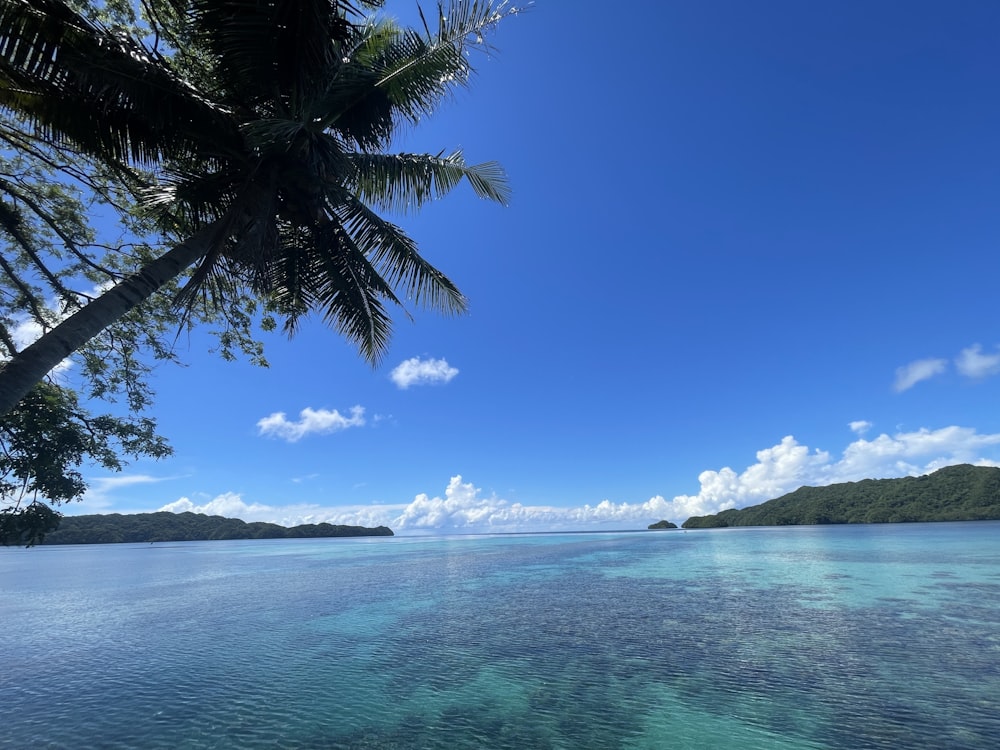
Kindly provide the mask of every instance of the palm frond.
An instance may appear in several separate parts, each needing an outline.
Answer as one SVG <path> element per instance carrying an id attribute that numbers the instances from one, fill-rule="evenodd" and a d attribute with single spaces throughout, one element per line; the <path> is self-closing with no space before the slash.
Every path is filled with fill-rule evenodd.
<path id="1" fill-rule="evenodd" d="M 120 36 L 89 21 L 58 0 L 0 0 L 0 106 L 32 123 L 45 138 L 58 145 L 73 144 L 93 156 L 149 164 L 171 154 L 192 153 L 205 146 L 223 150 L 237 148 L 238 136 L 227 114 L 176 77 L 168 64 L 139 42 Z"/>
<path id="2" fill-rule="evenodd" d="M 142 212 L 156 221 L 162 230 L 175 237 L 181 236 L 192 229 L 218 219 L 234 199 L 239 185 L 245 181 L 245 175 L 226 170 L 200 172 L 176 166 L 162 176 L 159 182 L 140 192 Z"/>
<path id="3" fill-rule="evenodd" d="M 297 136 L 306 130 L 305 124 L 296 119 L 280 118 L 262 118 L 252 120 L 242 125 L 240 129 L 245 139 L 246 144 L 257 156 L 270 155 L 287 152 L 291 147 Z"/>
<path id="4" fill-rule="evenodd" d="M 352 238 L 359 250 L 364 253 L 381 277 L 394 288 L 402 289 L 405 297 L 420 305 L 443 313 L 458 314 L 467 311 L 467 300 L 454 283 L 420 254 L 415 242 L 398 227 L 380 217 L 360 201 L 348 197 L 338 211 L 344 227 Z"/>
<path id="5" fill-rule="evenodd" d="M 266 3 L 255 0 L 189 0 L 189 12 L 198 31 L 198 37 L 218 60 L 218 74 L 226 79 L 226 86 L 240 101 L 264 108 L 275 116 L 298 115 L 304 103 L 312 99 L 323 86 L 332 66 L 339 63 L 334 42 L 349 38 L 352 29 L 347 14 L 357 10 L 334 0 L 276 0 Z"/>
<path id="6" fill-rule="evenodd" d="M 330 252 L 325 247 L 321 257 L 324 272 L 317 277 L 322 280 L 317 288 L 325 322 L 358 346 L 364 358 L 374 365 L 378 363 L 387 349 L 392 327 L 391 319 L 381 300 L 387 299 L 399 305 L 399 301 L 368 261 L 348 237 L 339 237 L 335 245 L 340 252 Z"/>
<path id="7" fill-rule="evenodd" d="M 486 35 L 506 17 L 518 13 L 518 9 L 509 6 L 507 1 L 496 3 L 491 0 L 455 0 L 446 6 L 439 3 L 437 7 L 437 28 L 433 30 L 425 23 L 424 35 L 412 29 L 402 31 L 386 44 L 377 36 L 372 37 L 373 42 L 383 42 L 373 49 L 363 49 L 360 55 L 378 73 L 377 87 L 386 92 L 396 111 L 414 123 L 435 111 L 440 102 L 451 94 L 455 88 L 467 85 L 474 70 L 467 54 L 473 49 L 488 50 Z"/>
<path id="8" fill-rule="evenodd" d="M 323 127 L 335 129 L 369 152 L 385 147 L 396 130 L 398 117 L 414 123 L 435 111 L 440 102 L 468 83 L 473 71 L 468 55 L 472 49 L 489 50 L 485 37 L 502 19 L 519 11 L 504 2 L 496 3 L 485 0 L 456 0 L 447 7 L 438 5 L 438 24 L 433 32 L 427 26 L 424 33 L 400 27 L 391 19 L 369 19 L 368 23 L 354 27 L 353 36 L 345 43 L 343 63 L 329 81 L 323 94 L 315 100 L 310 113 Z"/>
<path id="9" fill-rule="evenodd" d="M 377 87 L 378 75 L 371 69 L 351 58 L 344 58 L 350 61 L 341 65 L 335 74 L 326 81 L 324 90 L 311 103 L 304 119 L 317 124 L 318 129 L 331 130 L 363 150 L 374 151 L 383 147 L 390 140 L 395 128 L 393 106 L 385 91 Z"/>
<path id="10" fill-rule="evenodd" d="M 272 300 L 278 311 L 286 316 L 285 330 L 293 334 L 299 317 L 310 311 L 317 311 L 328 325 L 357 346 L 366 360 L 375 365 L 385 353 L 391 333 L 391 319 L 382 300 L 400 304 L 392 290 L 341 226 L 332 222 L 311 231 L 307 240 L 286 245 L 272 266 Z"/>
<path id="11" fill-rule="evenodd" d="M 479 197 L 507 206 L 512 195 L 503 168 L 496 162 L 488 162 L 476 165 L 466 165 L 462 151 L 458 150 L 447 156 L 422 154 L 352 154 L 347 157 L 354 168 L 351 185 L 364 201 L 380 209 L 397 213 L 405 213 L 418 210 L 428 202 L 444 196 L 465 179 Z"/>
<path id="12" fill-rule="evenodd" d="M 249 182 L 233 195 L 224 214 L 217 220 L 218 230 L 207 244 L 209 249 L 175 297 L 177 305 L 190 310 L 193 303 L 206 290 L 210 293 L 216 289 L 232 289 L 235 281 L 264 296 L 270 293 L 268 278 L 269 267 L 280 248 L 280 234 L 276 211 L 278 201 L 276 193 L 260 183 Z M 202 219 L 199 225 L 209 225 L 208 220 Z"/>

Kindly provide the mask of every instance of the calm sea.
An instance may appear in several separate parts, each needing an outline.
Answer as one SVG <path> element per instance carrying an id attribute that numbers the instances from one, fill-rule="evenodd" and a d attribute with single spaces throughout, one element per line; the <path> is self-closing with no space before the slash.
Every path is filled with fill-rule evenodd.
<path id="1" fill-rule="evenodd" d="M 742 750 L 1000 748 L 1000 522 L 966 523 L 434 538 L 386 538 L 48 547 L 0 552 L 0 748 L 512 748 L 614 748 Z"/>

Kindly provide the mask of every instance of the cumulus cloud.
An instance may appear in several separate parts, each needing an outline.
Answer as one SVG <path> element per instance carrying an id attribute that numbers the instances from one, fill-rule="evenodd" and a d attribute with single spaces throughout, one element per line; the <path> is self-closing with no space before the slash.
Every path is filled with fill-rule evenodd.
<path id="1" fill-rule="evenodd" d="M 827 484 L 831 457 L 826 451 L 811 452 L 807 446 L 800 445 L 792 436 L 786 436 L 777 445 L 756 452 L 757 461 L 739 474 L 728 466 L 718 470 L 705 470 L 699 476 L 700 491 L 694 495 L 680 495 L 673 498 L 674 517 L 708 514 L 731 508 L 752 505 L 777 497 L 806 484 Z"/>
<path id="2" fill-rule="evenodd" d="M 199 505 L 187 498 L 183 497 L 158 509 L 160 511 L 165 511 L 177 513 L 190 512 L 238 518 L 248 521 L 263 520 L 271 522 L 271 517 L 276 509 L 269 506 L 257 503 L 248 504 L 243 501 L 239 493 L 229 492 L 217 496 L 211 500 Z"/>
<path id="3" fill-rule="evenodd" d="M 285 505 L 248 504 L 236 493 L 226 493 L 200 505 L 184 497 L 160 509 L 176 512 L 189 511 L 277 523 L 286 526 L 320 522 L 367 526 L 385 525 L 402 534 L 639 529 L 661 518 L 681 523 L 691 516 L 708 515 L 729 508 L 749 506 L 773 499 L 805 485 L 814 486 L 865 479 L 922 475 L 959 462 L 1000 467 L 1000 434 L 982 434 L 971 428 L 953 426 L 881 435 L 869 440 L 860 438 L 849 444 L 837 458 L 827 451 L 809 448 L 788 435 L 775 445 L 756 452 L 756 461 L 739 472 L 729 467 L 704 471 L 698 476 L 699 492 L 666 498 L 660 494 L 641 502 L 615 502 L 608 500 L 569 507 L 521 504 L 488 494 L 458 475 L 451 477 L 442 496 L 419 493 L 409 503 L 330 507 L 309 504 Z"/>
<path id="4" fill-rule="evenodd" d="M 848 426 L 854 432 L 859 435 L 866 433 L 873 426 L 872 423 L 865 420 L 857 420 L 849 423 Z"/>
<path id="5" fill-rule="evenodd" d="M 247 521 L 264 521 L 290 526 L 308 523 L 326 523 L 368 526 L 386 525 L 398 533 L 422 534 L 435 533 L 471 533 L 564 530 L 603 528 L 629 529 L 643 527 L 663 517 L 668 505 L 662 498 L 655 498 L 645 503 L 613 503 L 606 500 L 597 504 L 570 508 L 524 505 L 507 501 L 492 494 L 488 495 L 458 475 L 451 478 L 442 497 L 419 493 L 410 503 L 327 507 L 310 504 L 279 506 L 244 502 L 238 493 L 225 493 L 201 504 L 182 498 L 158 509 L 173 512 L 192 512 L 241 518 Z"/>
<path id="6" fill-rule="evenodd" d="M 934 358 L 930 358 L 915 361 L 896 369 L 896 378 L 892 389 L 898 392 L 902 392 L 911 388 L 919 382 L 929 379 L 946 371 L 948 363 L 946 359 Z"/>
<path id="7" fill-rule="evenodd" d="M 326 434 L 365 425 L 364 407 L 357 405 L 350 409 L 350 416 L 345 416 L 336 410 L 314 409 L 307 407 L 301 410 L 298 421 L 290 421 L 284 412 L 276 412 L 259 420 L 257 426 L 259 435 L 278 438 L 291 442 L 295 442 L 310 434 Z"/>
<path id="8" fill-rule="evenodd" d="M 956 368 L 961 375 L 972 378 L 982 378 L 1000 373 L 1000 351 L 992 354 L 983 354 L 981 345 L 977 343 L 961 351 L 955 362 Z"/>
<path id="9" fill-rule="evenodd" d="M 825 451 L 811 451 L 788 435 L 778 445 L 757 453 L 758 462 L 738 474 L 730 468 L 703 472 L 699 477 L 701 488 L 697 494 L 676 496 L 673 500 L 674 513 L 666 517 L 683 519 L 691 515 L 704 515 L 735 507 L 745 507 L 778 497 L 806 485 L 815 486 L 873 478 L 889 478 L 924 475 L 945 466 L 963 463 L 1000 466 L 997 459 L 1000 434 L 981 434 L 970 428 L 952 426 L 935 430 L 923 429 L 889 435 L 884 433 L 871 440 L 859 439 L 848 445 L 838 460 Z"/>
<path id="10" fill-rule="evenodd" d="M 946 466 L 964 463 L 993 466 L 1000 466 L 994 456 L 998 454 L 996 446 L 1000 446 L 1000 434 L 981 434 L 972 428 L 951 426 L 935 430 L 923 429 L 909 432 L 901 432 L 891 436 L 884 433 L 870 441 L 861 439 L 852 443 L 844 450 L 842 458 L 830 468 L 830 482 L 855 481 L 866 478 L 885 478 L 922 475 Z"/>
<path id="11" fill-rule="evenodd" d="M 390 375 L 393 382 L 401 389 L 406 389 L 414 385 L 444 384 L 452 380 L 460 371 L 449 365 L 445 359 L 429 359 L 423 360 L 418 357 L 414 357 L 406 360 L 393 369 Z"/>
<path id="12" fill-rule="evenodd" d="M 227 492 L 201 503 L 197 503 L 186 497 L 163 506 L 157 510 L 179 513 L 183 511 L 236 518 L 249 522 L 259 521 L 278 524 L 287 527 L 305 524 L 325 523 L 373 527 L 388 524 L 405 508 L 405 504 L 392 505 L 350 506 L 327 507 L 304 503 L 284 505 L 272 505 L 254 502 L 248 504 L 239 493 Z"/>

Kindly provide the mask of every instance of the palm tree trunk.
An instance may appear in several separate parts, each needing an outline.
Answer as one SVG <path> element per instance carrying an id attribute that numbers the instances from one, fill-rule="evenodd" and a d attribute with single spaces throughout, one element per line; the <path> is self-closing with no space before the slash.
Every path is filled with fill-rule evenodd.
<path id="1" fill-rule="evenodd" d="M 220 222 L 214 222 L 179 244 L 85 306 L 52 329 L 0 367 L 0 415 L 6 414 L 39 382 L 64 359 L 128 312 L 138 306 L 164 285 L 208 253 Z"/>

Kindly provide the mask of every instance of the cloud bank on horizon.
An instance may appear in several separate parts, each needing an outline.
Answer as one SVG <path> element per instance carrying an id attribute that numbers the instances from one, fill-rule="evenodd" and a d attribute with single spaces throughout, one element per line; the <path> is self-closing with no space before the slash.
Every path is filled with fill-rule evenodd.
<path id="1" fill-rule="evenodd" d="M 778 444 L 756 452 L 756 462 L 738 473 L 730 467 L 703 471 L 698 478 L 700 489 L 696 494 L 678 495 L 669 500 L 660 495 L 635 503 L 609 501 L 572 507 L 529 505 L 508 501 L 483 491 L 457 474 L 451 478 L 442 497 L 419 493 L 409 504 L 327 507 L 316 505 L 273 505 L 245 502 L 238 493 L 226 493 L 200 505 L 185 497 L 158 509 L 173 512 L 188 511 L 276 523 L 287 526 L 319 522 L 367 526 L 387 525 L 399 534 L 421 534 L 620 529 L 639 529 L 663 518 L 681 524 L 686 518 L 762 503 L 806 485 L 819 486 L 868 478 L 888 478 L 922 475 L 949 465 L 964 463 L 1000 467 L 1000 462 L 990 456 L 1000 444 L 1000 434 L 981 434 L 972 428 L 952 426 L 934 430 L 926 429 L 854 440 L 836 460 L 828 451 L 813 450 L 787 435 Z M 870 423 L 859 421 L 848 424 L 857 435 L 870 427 Z"/>

